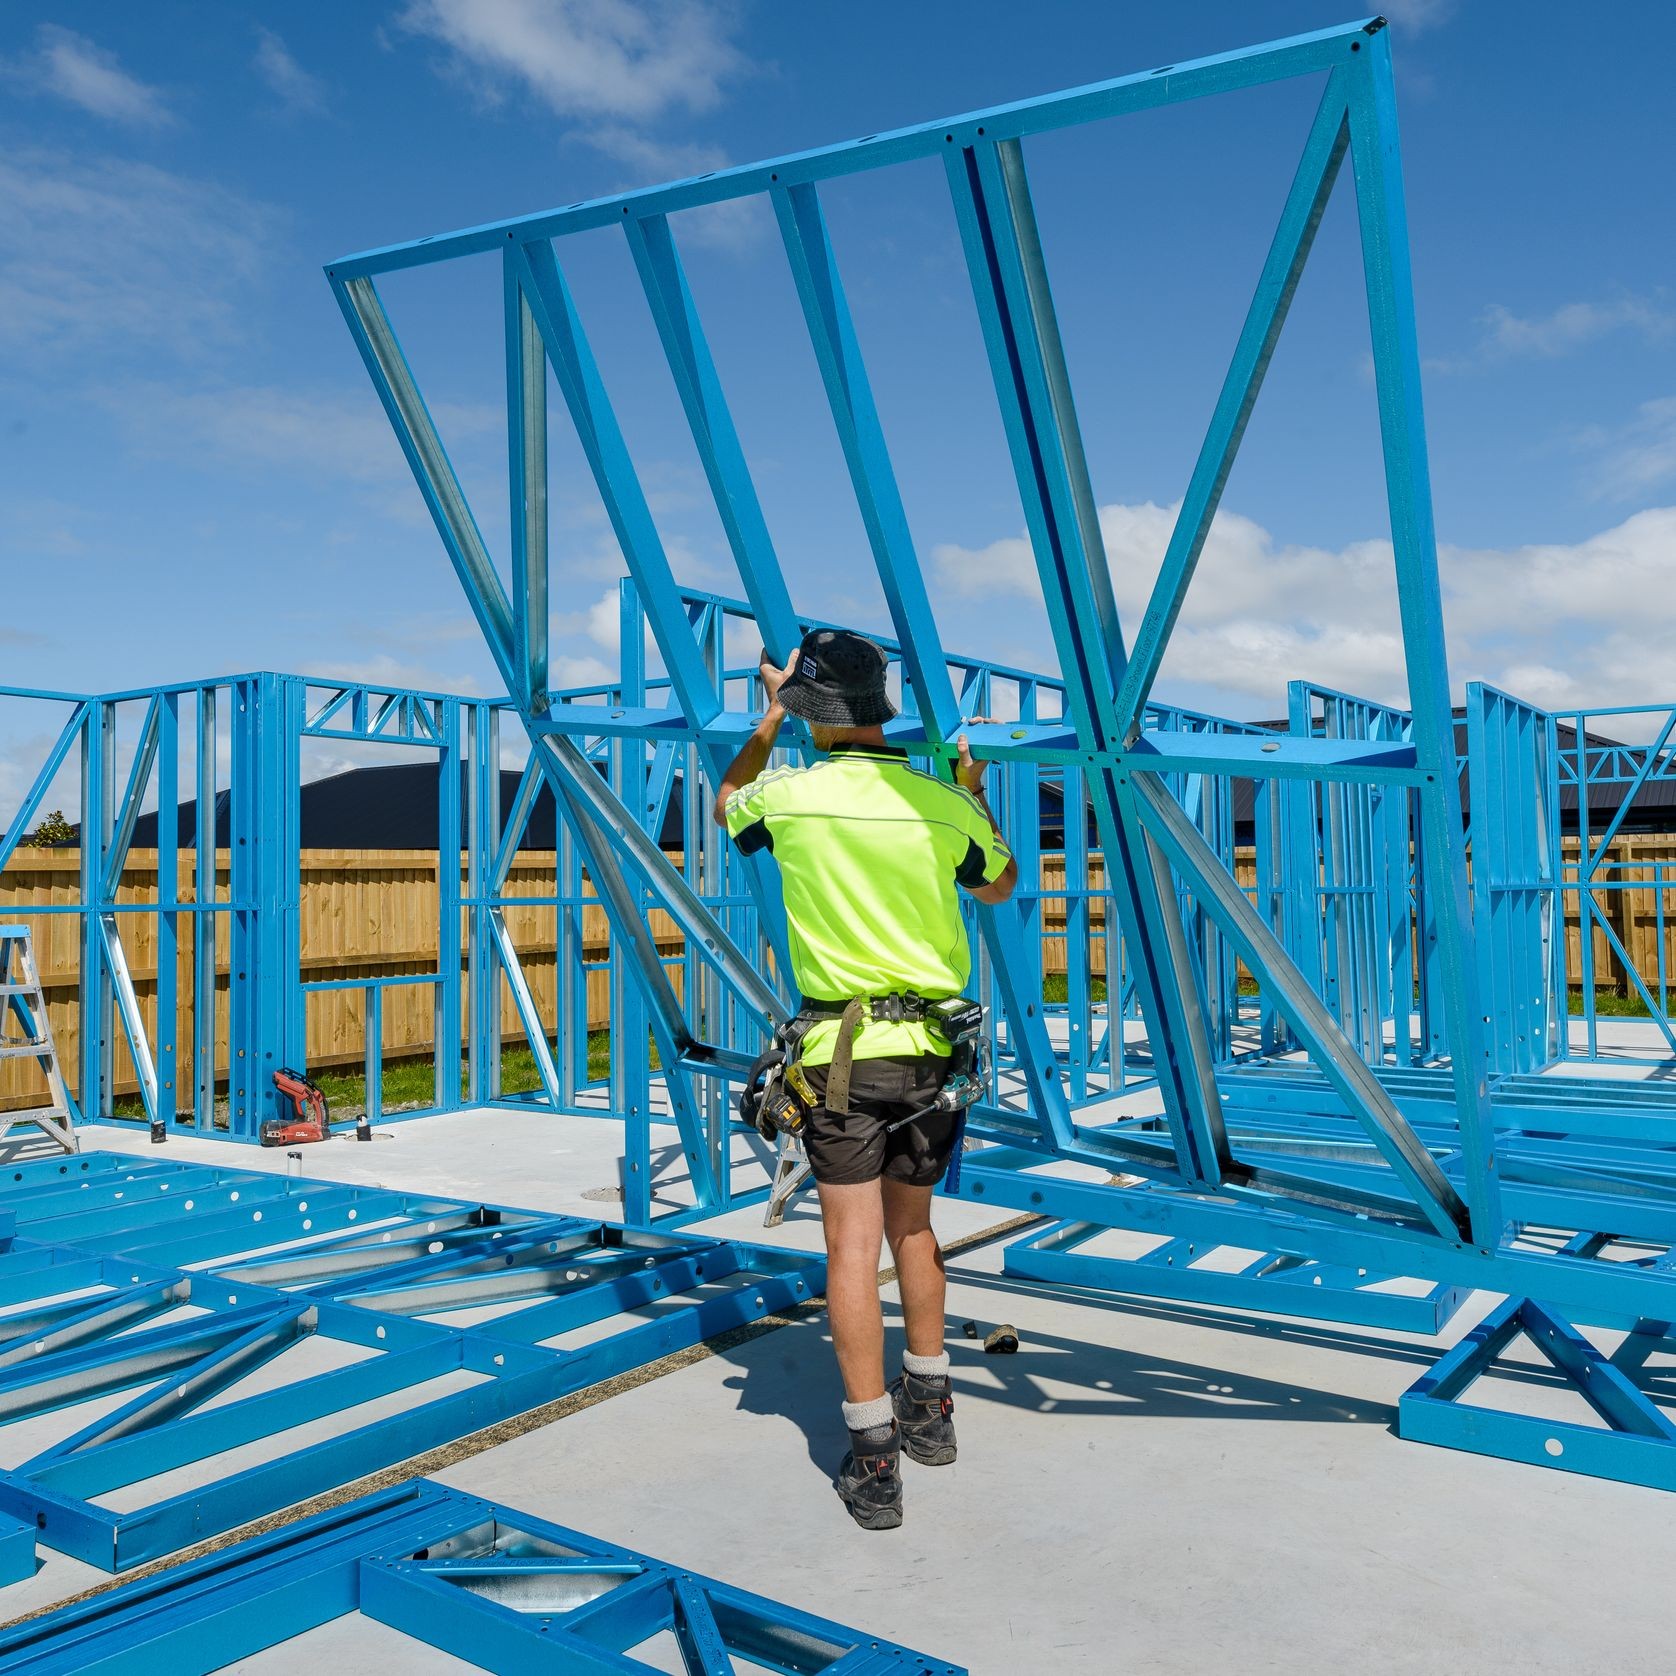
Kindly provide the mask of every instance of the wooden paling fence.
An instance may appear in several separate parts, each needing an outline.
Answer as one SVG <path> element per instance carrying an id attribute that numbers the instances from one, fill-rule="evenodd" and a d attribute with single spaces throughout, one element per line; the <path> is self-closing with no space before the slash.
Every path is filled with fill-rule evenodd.
<path id="1" fill-rule="evenodd" d="M 437 972 L 439 916 L 436 851 L 310 849 L 301 853 L 301 972 L 305 982 Z M 66 1067 L 78 1065 L 80 916 L 39 911 L 79 900 L 79 853 L 73 849 L 20 849 L 0 878 L 0 922 L 32 926 L 55 1039 Z M 1632 887 L 1599 892 L 1599 909 L 1650 989 L 1657 993 L 1662 937 L 1665 972 L 1676 975 L 1676 836 L 1622 838 L 1611 846 L 1611 877 Z M 307 1062 L 311 1068 L 360 1064 L 364 1057 L 364 1001 L 358 990 L 310 994 L 306 1011 Z M 517 904 L 504 912 L 542 1016 L 553 1017 L 558 995 L 558 914 L 570 910 Z M 416 984 L 388 989 L 383 1005 L 383 1051 L 387 1061 L 430 1054 L 434 1032 L 434 987 Z M 1044 856 L 1038 922 L 1046 973 L 1063 974 L 1067 959 L 1064 858 Z M 156 915 L 141 912 L 120 915 L 124 945 L 149 1029 L 155 1032 Z M 179 915 L 177 1052 L 186 1065 L 194 1013 L 192 915 Z M 557 888 L 554 852 L 521 851 L 505 890 L 508 897 L 552 896 Z M 131 852 L 118 895 L 120 905 L 158 901 L 156 852 Z M 0 1065 L 0 1108 L 24 1104 L 37 1093 L 33 1061 Z M 580 906 L 584 959 L 591 964 L 607 960 L 608 934 L 604 911 L 590 901 Z M 216 1037 L 225 1071 L 227 916 L 219 914 L 217 925 Z M 1627 977 L 1604 931 L 1593 934 L 1597 987 L 1623 993 Z M 1096 895 L 1086 906 L 1093 974 L 1105 976 L 1105 899 Z M 604 1028 L 609 1022 L 609 981 L 604 969 L 586 975 L 589 1027 Z M 1582 952 L 1576 894 L 1567 893 L 1567 970 L 1575 983 Z M 669 916 L 654 912 L 650 922 L 663 953 L 678 956 L 682 942 Z M 510 1045 L 523 1040 L 510 994 L 502 987 L 501 1038 Z M 119 1032 L 115 1089 L 132 1093 L 138 1086 Z M 194 857 L 181 854 L 177 901 L 195 895 Z M 1253 852 L 1241 850 L 1235 868 L 1242 885 L 1254 882 Z M 218 853 L 216 895 L 226 897 L 228 856 Z M 1566 879 L 1576 878 L 1577 840 L 1566 839 Z M 1098 890 L 1104 875 L 1097 853 L 1089 861 L 1089 884 Z"/>
<path id="2" fill-rule="evenodd" d="M 309 982 L 436 973 L 439 942 L 438 856 L 436 851 L 308 849 L 301 853 L 300 943 L 302 980 Z M 78 1083 L 80 915 L 38 911 L 79 901 L 79 853 L 74 849 L 19 849 L 0 878 L 0 921 L 32 927 L 52 1029 L 61 1059 Z M 365 1056 L 365 1005 L 362 991 L 315 992 L 306 997 L 305 1038 L 308 1067 L 360 1066 Z M 503 913 L 542 1015 L 553 1018 L 557 1002 L 558 914 L 572 910 L 514 904 Z M 382 1047 L 386 1063 L 433 1052 L 435 985 L 421 984 L 386 988 L 382 1008 Z M 118 916 L 123 943 L 149 1033 L 156 1036 L 157 916 L 139 911 Z M 178 915 L 176 1052 L 185 1075 L 195 1011 L 193 915 Z M 556 894 L 556 854 L 550 851 L 521 851 L 505 887 L 509 898 Z M 118 905 L 157 903 L 156 851 L 131 851 L 117 896 Z M 217 940 L 215 1015 L 218 1077 L 226 1073 L 228 916 L 214 915 Z M 0 1109 L 30 1103 L 39 1079 L 33 1060 L 0 1064 Z M 604 911 L 590 901 L 579 906 L 584 961 L 605 962 L 610 947 Z M 609 1018 L 609 978 L 603 968 L 586 974 L 589 1028 L 604 1028 Z M 117 1093 L 136 1093 L 139 1083 L 118 1030 L 114 1084 Z M 509 990 L 502 984 L 501 1039 L 510 1046 L 525 1040 Z M 664 954 L 679 955 L 682 943 L 669 916 L 654 911 L 649 922 Z M 176 900 L 185 904 L 196 896 L 194 857 L 182 853 Z M 218 852 L 216 895 L 227 896 L 228 853 Z"/>

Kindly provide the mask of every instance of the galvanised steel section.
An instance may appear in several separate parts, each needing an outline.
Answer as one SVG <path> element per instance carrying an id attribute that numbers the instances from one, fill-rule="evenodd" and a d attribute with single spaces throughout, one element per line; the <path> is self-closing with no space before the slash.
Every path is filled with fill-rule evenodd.
<path id="1" fill-rule="evenodd" d="M 1676 1490 L 1676 1426 L 1662 1402 L 1661 1373 L 1649 1365 L 1655 1356 L 1666 1362 L 1673 1349 L 1668 1322 L 1639 1321 L 1609 1353 L 1549 1305 L 1512 1297 L 1499 1304 L 1398 1401 L 1398 1433 L 1405 1438 L 1666 1490 Z M 1595 1415 L 1595 1423 L 1545 1418 L 1539 1414 L 1488 1406 L 1498 1371 L 1528 1380 L 1530 1362 L 1507 1353 L 1528 1348 L 1538 1352 L 1546 1374 Z M 1573 1249 L 1601 1248 L 1610 1241 L 1594 1235 Z M 1643 1249 L 1626 1254 L 1632 1262 L 1650 1261 Z"/>
<path id="2" fill-rule="evenodd" d="M 267 672 L 102 695 L 66 695 L 0 687 L 0 703 L 58 706 L 63 722 L 0 842 L 0 867 L 24 864 L 18 852 L 53 784 L 80 768 L 80 899 L 31 905 L 31 920 L 71 917 L 80 924 L 78 1102 L 84 1122 L 115 1121 L 118 1054 L 138 1086 L 140 1113 L 158 1139 L 186 1127 L 199 1136 L 256 1143 L 262 1120 L 282 1113 L 270 1076 L 279 1065 L 301 1065 L 308 998 L 334 989 L 358 992 L 364 1008 L 366 1107 L 371 1121 L 390 1121 L 382 1109 L 382 1001 L 391 988 L 416 985 L 434 993 L 434 1091 L 426 1110 L 456 1110 L 462 1103 L 462 1045 L 470 1056 L 472 1091 L 491 1084 L 501 1051 L 496 987 L 503 961 L 518 992 L 516 955 L 482 931 L 499 888 L 489 888 L 494 866 L 509 869 L 523 829 L 504 842 L 496 810 L 495 716 L 505 703 Z M 471 882 L 464 894 L 451 866 L 439 867 L 439 948 L 434 972 L 320 981 L 302 977 L 298 948 L 300 752 L 312 740 L 420 750 L 439 767 L 438 854 L 465 855 Z M 158 889 L 123 894 L 123 874 L 141 812 L 155 818 Z M 155 954 L 151 998 L 140 995 L 128 951 L 137 917 L 149 920 Z M 180 841 L 183 780 L 192 791 L 194 840 L 186 867 Z M 193 1007 L 182 1021 L 178 987 L 183 958 L 191 962 Z M 527 1014 L 533 1048 L 546 1046 L 546 1030 Z M 461 908 L 472 915 L 469 943 L 460 936 Z M 466 995 L 481 1001 L 467 1031 Z"/>
<path id="3" fill-rule="evenodd" d="M 463 1201 L 108 1154 L 16 1165 L 0 1188 L 8 1222 L 25 1230 L 0 1241 L 0 1427 L 16 1465 L 0 1474 L 0 1512 L 32 1522 L 44 1543 L 107 1569 L 120 1569 L 290 1505 L 764 1315 L 805 1302 L 824 1291 L 824 1264 L 802 1254 Z M 24 1424 L 63 1410 L 65 1431 L 41 1448 L 43 1427 Z"/>
<path id="4" fill-rule="evenodd" d="M 1289 782 L 1275 785 L 1268 810 L 1259 810 L 1257 823 L 1259 895 L 1267 899 L 1283 942 L 1368 1063 L 1404 1065 L 1447 1058 L 1438 1003 L 1437 937 L 1423 885 L 1426 877 L 1413 788 L 1400 785 Z M 1288 687 L 1289 731 L 1302 737 L 1392 743 L 1413 738 L 1410 712 L 1304 681 L 1292 681 Z M 1283 1027 L 1266 1017 L 1271 1045 L 1289 1046 Z"/>
<path id="5" fill-rule="evenodd" d="M 553 1670 L 584 1676 L 623 1676 L 672 1668 L 636 1655 L 668 1631 L 687 1676 L 732 1676 L 746 1668 L 809 1676 L 965 1676 L 964 1668 L 717 1580 L 420 1478 L 128 1584 L 0 1633 L 0 1670 L 11 1676 L 174 1676 L 220 1669 L 354 1613 L 474 1666 L 504 1671 Z"/>
<path id="6" fill-rule="evenodd" d="M 1673 1012 L 1666 934 L 1674 906 L 1668 892 L 1676 885 L 1676 866 L 1656 859 L 1617 859 L 1611 847 L 1633 822 L 1638 795 L 1676 778 L 1676 706 L 1656 705 L 1555 712 L 1550 721 L 1559 788 L 1572 788 L 1577 804 L 1577 859 L 1560 861 L 1562 901 L 1575 898 L 1580 926 L 1578 960 L 1573 971 L 1568 948 L 1560 947 L 1559 996 L 1574 988 L 1580 992 L 1582 1042 L 1574 1044 L 1568 1031 L 1560 1031 L 1560 1057 L 1661 1064 L 1676 1051 L 1676 1017 Z M 1597 1002 L 1601 985 L 1622 982 L 1633 1003 L 1639 1002 L 1656 1033 L 1648 1054 L 1602 1048 Z M 1623 941 L 1623 913 L 1634 905 L 1635 895 L 1649 898 L 1656 953 L 1651 982 Z M 1560 792 L 1550 783 L 1548 798 L 1557 809 Z M 1618 734 L 1639 736 L 1639 743 L 1621 743 Z M 1597 937 L 1607 953 L 1604 962 L 1598 957 Z"/>
<path id="7" fill-rule="evenodd" d="M 961 716 L 819 195 L 823 180 L 941 156 L 1065 683 L 1065 712 L 1056 720 L 973 728 L 975 746 L 998 760 L 1048 761 L 1078 767 L 1094 814 L 1163 1093 L 1170 1148 L 1152 1162 L 1181 1184 L 1329 1201 L 1348 1216 L 1423 1226 L 1447 1248 L 1496 1249 L 1504 1234 L 1486 1082 L 1479 1071 L 1479 1020 L 1428 484 L 1387 36 L 1378 19 L 686 182 L 352 257 L 329 266 L 327 275 L 510 692 L 561 805 L 569 809 L 617 935 L 636 950 L 652 1028 L 690 1157 L 695 1142 L 681 1111 L 695 1077 L 738 1073 L 734 1051 L 702 1035 L 675 1000 L 627 889 L 631 874 L 674 916 L 703 959 L 759 1023 L 785 1006 L 684 880 L 648 844 L 634 812 L 582 771 L 569 736 L 590 726 L 573 708 L 536 702 L 528 627 L 546 583 L 529 575 L 546 543 L 524 537 L 516 607 L 502 583 L 377 292 L 380 275 L 496 248 L 503 253 L 508 342 L 532 320 L 643 603 L 671 683 L 669 708 L 624 706 L 623 731 L 699 745 L 711 770 L 750 725 L 706 671 L 560 262 L 564 237 L 608 224 L 623 226 L 646 271 L 650 250 L 664 258 L 651 300 L 696 432 L 724 442 L 707 473 L 720 501 L 746 470 L 707 355 L 695 306 L 675 267 L 671 210 L 764 195 L 774 210 L 916 705 L 908 730 L 946 771 Z M 1324 77 L 1322 97 L 1131 663 L 1116 612 L 1030 196 L 1024 146 L 1030 135 L 1299 74 Z M 1410 739 L 1394 743 L 1144 732 L 1140 716 L 1327 201 L 1346 162 L 1353 181 L 1367 287 L 1405 658 L 1415 716 Z M 1413 791 L 1436 930 L 1442 1013 L 1450 1038 L 1461 1167 L 1451 1180 L 1417 1136 L 1163 782 L 1166 774 L 1397 784 Z M 1375 1192 L 1258 1169 L 1232 1151 L 1224 1120 L 1206 990 L 1175 906 L 1182 888 L 1237 952 L 1387 1164 L 1390 1180 Z M 1029 1104 L 980 1114 L 986 1130 L 1042 1154 L 1109 1160 L 1110 1144 L 1079 1126 L 1024 958 L 1019 910 L 977 913 Z M 785 638 L 784 600 L 765 595 L 762 571 L 779 569 L 769 546 L 735 520 L 735 548 L 748 594 L 779 619 L 764 642 Z M 510 381 L 515 442 L 531 381 Z M 533 502 L 514 482 L 513 527 L 526 527 Z"/>
<path id="8" fill-rule="evenodd" d="M 1167 1239 L 1138 1254 L 1127 1256 L 1084 1249 L 1112 1233 L 1098 1224 L 1060 1221 L 1014 1242 L 1005 1249 L 1004 1272 L 1009 1278 L 1214 1305 L 1429 1335 L 1440 1333 L 1468 1295 L 1464 1289 L 1438 1282 L 1429 1285 L 1281 1253 L 1254 1253 L 1180 1236 Z"/>
<path id="9" fill-rule="evenodd" d="M 1495 1076 L 1536 1072 L 1566 1056 L 1567 1015 L 1563 892 L 1560 875 L 1559 751 L 1554 717 L 1484 683 L 1468 683 L 1466 709 L 1473 905 L 1483 996 L 1488 1021 L 1484 1039 L 1486 1069 Z M 1582 910 L 1584 944 L 1592 944 L 1592 907 Z M 1594 1035 L 1593 988 L 1589 987 L 1588 1030 Z M 1586 856 L 1579 869 L 1585 877 L 1591 870 Z"/>

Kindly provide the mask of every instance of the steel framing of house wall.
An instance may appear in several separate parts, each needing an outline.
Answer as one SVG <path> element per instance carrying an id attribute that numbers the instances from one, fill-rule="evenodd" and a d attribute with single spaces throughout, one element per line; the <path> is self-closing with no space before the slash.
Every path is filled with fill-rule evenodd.
<path id="1" fill-rule="evenodd" d="M 574 1530 L 420 1478 L 126 1585 L 0 1633 L 0 1670 L 24 1676 L 171 1676 L 217 1670 L 354 1612 L 475 1666 L 499 1670 L 560 1670 L 580 1676 L 627 1676 L 669 1668 L 634 1655 L 667 1631 L 689 1676 L 734 1676 L 735 1657 L 784 1676 L 965 1676 L 964 1668 Z"/>
<path id="2" fill-rule="evenodd" d="M 1162 1121 L 1110 1121 L 1066 1089 L 1030 973 L 1018 909 L 978 909 L 978 926 L 1023 1099 L 977 1113 L 978 1132 L 1007 1144 L 967 1165 L 960 1192 L 1023 1208 L 1387 1274 L 1540 1296 L 1587 1324 L 1670 1316 L 1676 1277 L 1660 1266 L 1603 1260 L 1596 1236 L 1632 1234 L 1669 1243 L 1676 1195 L 1648 1110 L 1589 1083 L 1493 1084 L 1467 884 L 1456 740 L 1449 698 L 1388 36 L 1378 18 L 781 159 L 344 258 L 326 274 L 548 781 L 577 829 L 618 938 L 631 950 L 674 1114 L 688 1135 L 695 1097 L 741 1071 L 739 1056 L 676 998 L 637 924 L 631 879 L 671 915 L 745 1015 L 765 1024 L 790 1002 L 749 955 L 638 830 L 632 810 L 586 772 L 574 738 L 589 725 L 547 692 L 547 376 L 550 368 L 669 671 L 668 704 L 623 705 L 623 733 L 693 745 L 712 784 L 753 717 L 736 709 L 694 635 L 562 263 L 569 236 L 614 225 L 623 228 L 764 646 L 784 659 L 800 627 L 676 247 L 678 211 L 756 196 L 772 206 L 917 708 L 896 733 L 946 771 L 962 718 L 820 199 L 823 183 L 941 157 L 1066 692 L 1058 719 L 970 729 L 976 749 L 994 759 L 1076 766 L 1093 811 L 1162 1093 Z M 1145 613 L 1127 637 L 1115 605 L 1028 183 L 1026 148 L 1035 135 L 1300 75 L 1318 78 L 1322 95 Z M 1363 265 L 1409 709 L 1398 738 L 1366 726 L 1265 738 L 1143 731 L 1144 710 L 1323 213 L 1342 171 L 1350 176 Z M 1174 773 L 1312 787 L 1327 823 L 1358 835 L 1357 873 L 1384 873 L 1384 895 L 1420 905 L 1423 1036 L 1449 1050 L 1435 1068 L 1369 1062 L 1380 969 L 1336 964 L 1315 982 L 1239 888 L 1165 782 Z M 511 473 L 511 587 L 498 574 L 378 293 L 383 275 L 498 250 L 502 259 Z M 1183 891 L 1247 965 L 1303 1068 L 1220 1065 L 1211 990 L 1176 907 Z M 1396 868 L 1367 799 L 1357 808 L 1338 787 L 1379 787 L 1411 805 L 1413 869 Z M 1144 1178 L 1140 1189 L 1038 1171 L 1069 1161 Z M 779 948 L 765 859 L 746 871 L 772 946 Z M 1320 883 L 1348 937 L 1365 917 L 1330 875 Z M 1100 1284 L 1099 1259 L 1058 1252 L 1086 1283 Z M 1392 998 L 1406 1037 L 1406 992 Z"/>
<path id="3" fill-rule="evenodd" d="M 823 1292 L 825 1264 L 802 1253 L 430 1196 L 122 1155 L 92 1153 L 14 1165 L 0 1183 L 0 1425 L 27 1458 L 0 1474 L 0 1512 L 36 1527 L 41 1541 L 103 1569 L 121 1570 L 279 1510 Z"/>

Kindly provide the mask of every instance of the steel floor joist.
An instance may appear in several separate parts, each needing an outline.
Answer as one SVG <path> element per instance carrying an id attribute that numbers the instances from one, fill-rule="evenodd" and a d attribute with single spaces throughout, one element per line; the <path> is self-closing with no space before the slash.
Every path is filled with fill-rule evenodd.
<path id="1" fill-rule="evenodd" d="M 1439 1334 L 1466 1298 L 1466 1290 L 1439 1282 L 1415 1283 L 1417 1290 L 1399 1291 L 1400 1278 L 1275 1252 L 1250 1252 L 1215 1242 L 1204 1244 L 1185 1237 L 1167 1238 L 1137 1257 L 1090 1252 L 1083 1248 L 1111 1231 L 1097 1224 L 1058 1221 L 1007 1245 L 1003 1271 L 1006 1277 L 1093 1290 L 1191 1302 L 1428 1335 Z"/>
<path id="2" fill-rule="evenodd" d="M 26 1229 L 0 1243 L 0 1513 L 31 1522 L 45 1544 L 116 1571 L 289 1506 L 814 1296 L 824 1290 L 824 1265 L 803 1254 L 493 1206 L 248 1172 L 90 1154 L 61 1175 L 55 1164 L 20 1167 L 0 1188 L 1 1214 Z"/>
<path id="3" fill-rule="evenodd" d="M 180 1676 L 219 1669 L 355 1612 L 476 1666 L 498 1671 L 552 1670 L 583 1676 L 619 1676 L 669 1670 L 635 1655 L 649 1643 L 671 1636 L 687 1676 L 732 1676 L 744 1668 L 810 1676 L 966 1676 L 962 1668 L 687 1570 L 421 1479 L 126 1585 L 0 1634 L 0 1671 L 12 1676 Z"/>

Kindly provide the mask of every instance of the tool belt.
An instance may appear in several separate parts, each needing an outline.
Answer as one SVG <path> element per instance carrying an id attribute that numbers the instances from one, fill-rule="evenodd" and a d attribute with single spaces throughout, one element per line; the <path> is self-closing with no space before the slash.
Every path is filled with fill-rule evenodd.
<path id="1" fill-rule="evenodd" d="M 947 1072 L 935 1101 L 891 1126 L 892 1130 L 937 1112 L 960 1113 L 963 1128 L 965 1110 L 983 1096 L 988 1086 L 988 1042 L 983 1005 L 966 997 L 928 998 L 912 992 L 895 992 L 879 996 L 857 996 L 844 1001 L 802 1000 L 797 1014 L 776 1029 L 773 1044 L 753 1064 L 739 1099 L 741 1116 L 767 1138 L 800 1134 L 808 1115 L 818 1104 L 839 1115 L 848 1111 L 854 1040 L 864 1021 L 923 1023 L 951 1046 Z M 801 1066 L 802 1043 L 814 1025 L 834 1018 L 840 1023 L 822 1097 L 816 1095 Z M 957 1165 L 962 1136 L 957 1133 L 951 1178 Z"/>

